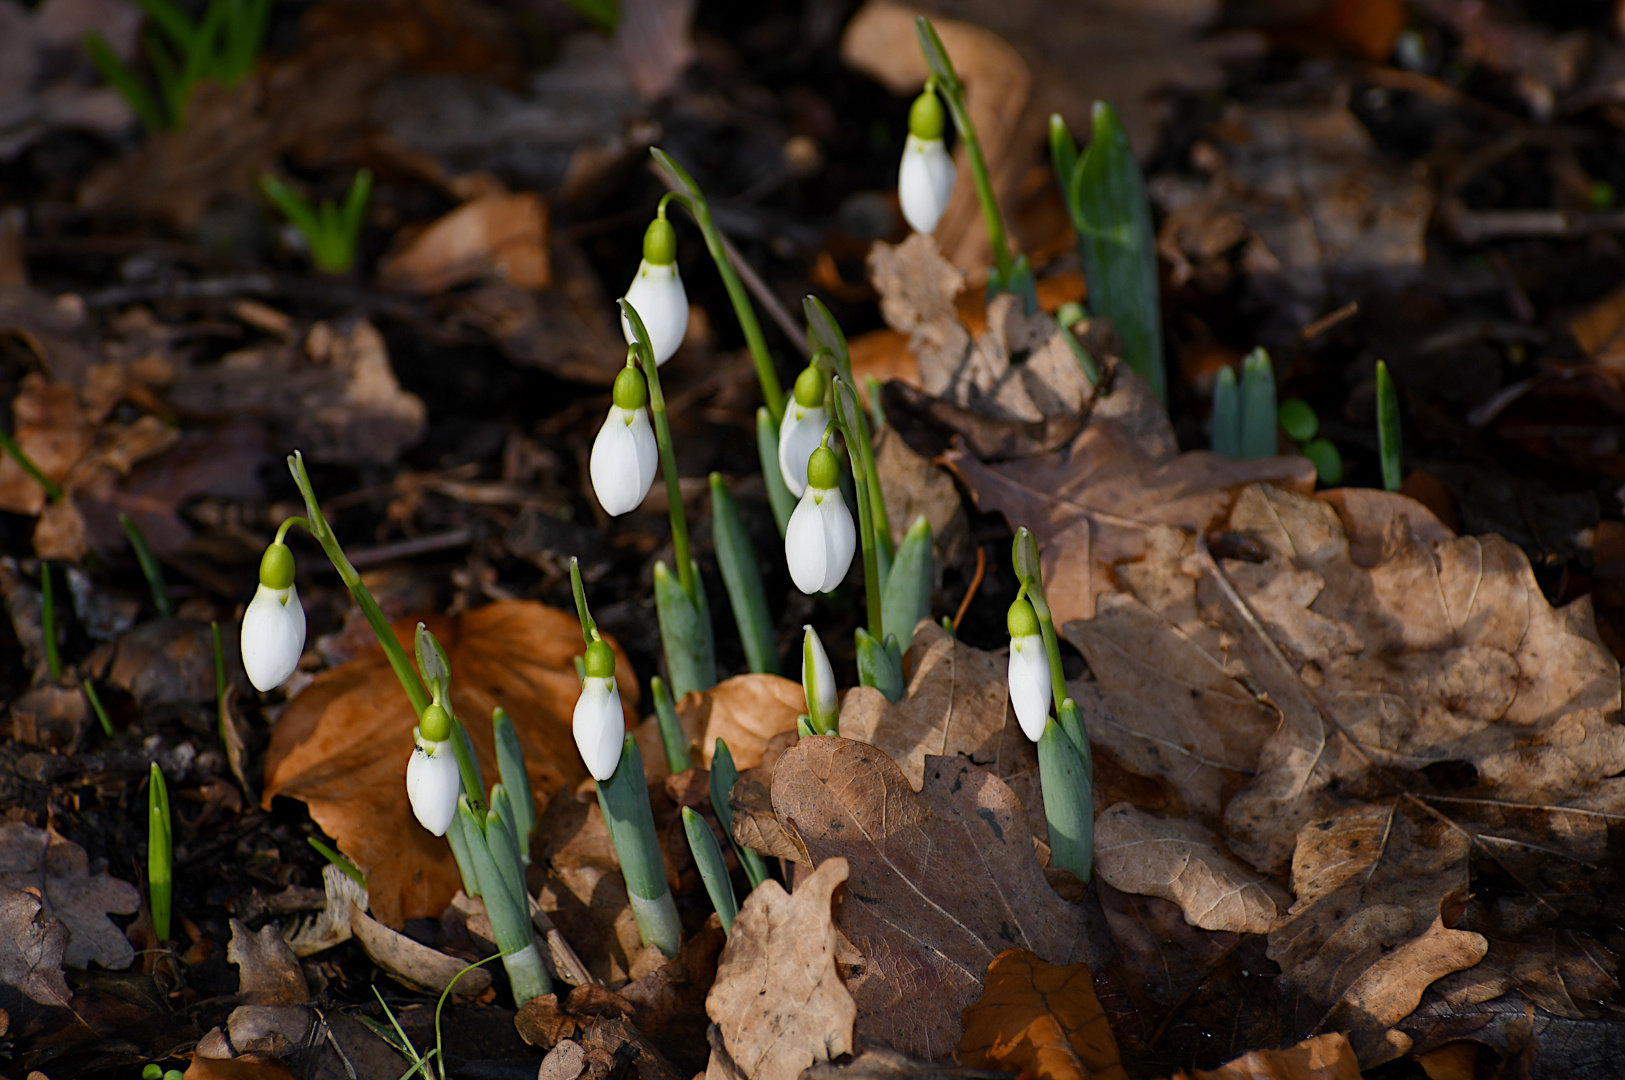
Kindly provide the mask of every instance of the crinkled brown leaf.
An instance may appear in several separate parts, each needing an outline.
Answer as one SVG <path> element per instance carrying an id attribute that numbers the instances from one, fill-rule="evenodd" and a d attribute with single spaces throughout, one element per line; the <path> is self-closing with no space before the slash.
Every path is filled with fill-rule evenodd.
<path id="1" fill-rule="evenodd" d="M 89 419 L 85 416 L 72 386 L 48 381 L 37 372 L 24 377 L 11 403 L 13 418 L 13 437 L 35 465 L 49 478 L 60 485 L 75 465 L 94 445 L 94 431 Z M 45 507 L 45 490 L 7 453 L 0 462 L 0 509 L 19 514 L 36 515 Z"/>
<path id="2" fill-rule="evenodd" d="M 1222 849 L 1216 837 L 1194 822 L 1155 817 L 1128 803 L 1118 803 L 1101 814 L 1095 826 L 1095 868 L 1104 881 L 1125 892 L 1164 897 L 1179 904 L 1192 924 L 1203 929 L 1251 933 L 1267 933 L 1279 915 L 1275 888 Z"/>
<path id="3" fill-rule="evenodd" d="M 398 926 L 408 917 L 439 917 L 460 882 L 448 845 L 419 826 L 405 797 L 405 772 L 412 750 L 413 711 L 380 649 L 317 676 L 286 708 L 274 729 L 266 760 L 264 807 L 280 794 L 306 801 L 313 818 L 366 873 L 373 915 L 385 923 Z M 489 717 L 497 705 L 507 710 L 520 737 L 533 789 L 541 797 L 585 776 L 569 725 L 580 684 L 572 661 L 583 649 L 576 615 L 528 601 L 504 601 L 454 616 L 428 616 L 424 620 L 451 657 L 451 705 L 467 729 L 487 778 L 497 775 Z M 629 710 L 636 702 L 636 682 L 624 657 L 618 657 L 618 686 Z M 417 618 L 394 623 L 396 633 L 409 651 Z"/>
<path id="4" fill-rule="evenodd" d="M 239 967 L 239 995 L 245 1004 L 266 1005 L 302 1005 L 311 997 L 297 957 L 280 935 L 275 924 L 266 924 L 257 933 L 251 931 L 239 920 L 233 918 L 230 922 L 232 936 L 227 948 L 227 962 Z"/>
<path id="5" fill-rule="evenodd" d="M 1089 965 L 1081 963 L 1063 967 L 1049 963 L 1027 949 L 1006 949 L 989 964 L 982 997 L 964 1012 L 964 1033 L 954 1054 L 961 1063 L 975 1067 L 1010 1070 L 1042 1080 L 1127 1080 L 1109 1022 L 1096 995 Z"/>
<path id="6" fill-rule="evenodd" d="M 709 768 L 717 737 L 725 740 L 738 768 L 744 770 L 760 765 L 764 750 L 775 735 L 796 731 L 796 717 L 807 710 L 802 685 L 780 676 L 767 674 L 744 674 L 727 679 L 708 690 L 690 692 L 676 706 L 683 729 L 700 732 L 697 750 L 702 763 Z"/>
<path id="7" fill-rule="evenodd" d="M 63 959 L 69 967 L 84 968 L 92 962 L 116 971 L 130 965 L 135 950 L 121 930 L 108 919 L 108 913 L 131 914 L 140 906 L 140 894 L 133 885 L 102 872 L 92 874 L 85 850 L 53 831 L 38 829 L 16 821 L 0 822 L 0 886 L 32 892 L 42 900 L 44 918 L 61 921 L 69 932 Z"/>
<path id="8" fill-rule="evenodd" d="M 779 760 L 773 779 L 772 803 L 785 828 L 798 837 L 816 863 L 840 855 L 851 867 L 846 900 L 836 918 L 841 929 L 865 957 L 864 970 L 849 981 L 858 1006 L 858 1034 L 885 1040 L 904 1053 L 936 1059 L 952 1050 L 961 1035 L 960 1012 L 980 995 L 986 967 L 1003 947 L 1022 947 L 1060 965 L 1096 960 L 1103 928 L 1091 938 L 1092 921 L 1085 907 L 1067 904 L 1047 885 L 1035 854 L 1022 803 L 1002 780 L 962 758 L 927 758 L 922 792 L 914 793 L 899 766 L 875 747 L 845 739 L 819 737 L 804 739 Z"/>
<path id="9" fill-rule="evenodd" d="M 46 1005 L 66 1005 L 74 997 L 64 978 L 62 967 L 69 934 L 65 924 L 44 914 L 42 900 L 32 893 L 0 884 L 0 985 L 15 987 L 33 1001 Z"/>
<path id="10" fill-rule="evenodd" d="M 499 191 L 482 195 L 462 205 L 417 233 L 402 249 L 389 255 L 379 267 L 380 284 L 416 293 L 438 293 L 493 272 L 519 289 L 543 289 L 551 283 L 547 246 L 549 205 L 535 192 L 510 193 Z"/>
<path id="11" fill-rule="evenodd" d="M 1005 658 L 967 645 L 935 623 L 924 622 L 914 637 L 914 670 L 905 699 L 892 704 L 876 689 L 859 686 L 848 691 L 841 702 L 840 730 L 843 737 L 871 744 L 886 753 L 902 770 L 911 788 L 918 789 L 923 781 L 928 756 L 966 755 L 1004 778 L 1036 769 L 1036 756 L 1031 742 L 1022 735 L 1008 706 Z"/>
<path id="12" fill-rule="evenodd" d="M 1333 1032 L 1314 1036 L 1288 1048 L 1255 1050 L 1214 1070 L 1178 1071 L 1171 1080 L 1359 1080 L 1361 1070 L 1349 1041 L 1342 1033 Z"/>
<path id="13" fill-rule="evenodd" d="M 352 932 L 369 958 L 402 984 L 423 992 L 437 994 L 449 989 L 458 996 L 478 997 L 491 985 L 491 974 L 483 967 L 468 970 L 468 961 L 436 950 L 386 926 L 351 902 L 349 915 Z"/>
<path id="14" fill-rule="evenodd" d="M 706 999 L 706 1012 L 720 1029 L 729 1056 L 753 1080 L 797 1080 L 805 1068 L 852 1051 L 856 1006 L 837 969 L 836 956 L 839 934 L 831 918 L 835 892 L 848 878 L 848 861 L 833 856 L 798 883 L 793 896 L 771 879 L 754 889 L 744 903 L 718 963 L 716 981 Z M 711 1080 L 724 1080 L 724 1070 L 714 1057 L 706 1076 Z"/>
<path id="15" fill-rule="evenodd" d="M 924 515 L 931 525 L 935 544 L 943 565 L 956 565 L 965 553 L 969 540 L 968 522 L 960 496 L 950 474 L 910 448 L 893 426 L 888 425 L 877 435 L 875 451 L 877 471 L 885 497 L 887 514 L 895 544 L 901 545 L 907 531 L 918 516 Z"/>
<path id="16" fill-rule="evenodd" d="M 1486 957 L 1473 968 L 1449 975 L 1434 984 L 1433 990 L 1455 1009 L 1494 999 L 1512 989 L 1520 990 L 1542 1009 L 1556 1016 L 1576 1020 L 1600 1014 L 1595 1003 L 1607 998 L 1618 988 L 1619 957 L 1594 939 L 1571 931 L 1545 931 L 1532 941 L 1491 940 Z"/>

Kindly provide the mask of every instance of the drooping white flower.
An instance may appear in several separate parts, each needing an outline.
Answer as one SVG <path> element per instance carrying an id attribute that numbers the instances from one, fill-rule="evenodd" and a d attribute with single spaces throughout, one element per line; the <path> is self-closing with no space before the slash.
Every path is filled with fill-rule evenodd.
<path id="1" fill-rule="evenodd" d="M 802 683 L 809 714 L 819 729 L 833 732 L 836 728 L 837 712 L 837 691 L 832 667 L 818 633 L 809 625 L 804 626 Z"/>
<path id="2" fill-rule="evenodd" d="M 1036 615 L 1024 596 L 1019 596 L 1009 610 L 1008 623 L 1011 639 L 1007 678 L 1009 697 L 1023 732 L 1035 743 L 1042 737 L 1048 718 L 1053 696 L 1049 659 Z"/>
<path id="3" fill-rule="evenodd" d="M 579 752 L 591 775 L 598 781 L 608 780 L 615 772 L 620 761 L 625 733 L 625 720 L 614 677 L 615 661 L 612 649 L 601 640 L 595 640 L 587 651 L 582 691 L 573 713 L 572 730 Z"/>
<path id="4" fill-rule="evenodd" d="M 794 585 L 806 594 L 831 591 L 845 578 L 856 548 L 856 531 L 851 514 L 844 502 L 838 484 L 838 465 L 832 451 L 822 445 L 810 458 L 808 485 L 789 521 L 785 539 L 786 558 Z"/>
<path id="5" fill-rule="evenodd" d="M 657 365 L 663 364 L 674 354 L 686 335 L 689 312 L 689 304 L 675 260 L 675 232 L 665 217 L 657 217 L 646 230 L 642 261 L 624 297 L 643 322 Z M 635 344 L 635 332 L 629 318 L 622 312 L 623 333 L 629 345 Z"/>
<path id="6" fill-rule="evenodd" d="M 797 378 L 793 394 L 786 407 L 779 434 L 779 464 L 785 484 L 795 497 L 801 498 L 807 486 L 807 466 L 812 453 L 820 446 L 830 416 L 824 405 L 826 393 L 823 372 L 814 364 L 808 366 Z"/>
<path id="7" fill-rule="evenodd" d="M 244 614 L 240 637 L 243 664 L 251 682 L 261 692 L 271 690 L 283 683 L 297 667 L 305 640 L 306 620 L 294 583 L 294 560 L 290 549 L 279 541 L 269 546 L 262 560 L 259 585 Z"/>
<path id="8" fill-rule="evenodd" d="M 929 233 L 934 230 L 945 209 L 955 181 L 956 169 L 943 141 L 944 119 L 942 106 L 935 93 L 927 91 L 917 98 L 910 110 L 909 131 L 899 168 L 898 193 L 902 211 L 909 225 L 917 232 Z"/>
<path id="9" fill-rule="evenodd" d="M 450 735 L 450 719 L 441 706 L 430 703 L 413 735 L 415 746 L 408 764 L 406 780 L 408 797 L 415 816 L 423 827 L 437 837 L 444 835 L 455 816 L 461 785 L 461 777 Z"/>
<path id="10" fill-rule="evenodd" d="M 614 390 L 614 403 L 594 442 L 590 460 L 590 474 L 595 492 L 605 511 L 613 517 L 636 509 L 647 495 L 658 470 L 658 446 L 645 404 L 646 390 L 642 375 L 636 368 L 626 367 L 617 377 Z"/>

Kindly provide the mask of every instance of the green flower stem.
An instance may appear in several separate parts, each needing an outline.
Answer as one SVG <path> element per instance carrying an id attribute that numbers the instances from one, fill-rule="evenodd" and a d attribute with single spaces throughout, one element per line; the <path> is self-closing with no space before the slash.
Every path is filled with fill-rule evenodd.
<path id="1" fill-rule="evenodd" d="M 808 295 L 802 303 L 810 334 L 822 350 L 827 350 L 834 373 L 854 389 L 857 385 L 852 372 L 849 349 L 843 332 L 825 305 L 816 296 Z M 853 408 L 853 425 L 857 433 L 856 444 L 860 458 L 862 475 L 869 479 L 870 505 L 877 522 L 877 540 L 887 564 L 895 553 L 889 520 L 879 479 L 872 441 L 862 408 Z M 860 470 L 855 463 L 853 471 L 855 477 Z"/>
<path id="2" fill-rule="evenodd" d="M 724 581 L 750 671 L 756 673 L 779 674 L 774 629 L 756 556 L 732 495 L 720 473 L 712 472 L 709 478 L 712 501 L 713 540 L 719 568 Z"/>
<path id="3" fill-rule="evenodd" d="M 54 582 L 50 566 L 47 561 L 40 560 L 40 574 L 42 595 L 41 604 L 41 627 L 49 675 L 53 682 L 59 680 L 61 675 L 61 664 L 55 613 Z"/>
<path id="4" fill-rule="evenodd" d="M 1049 720 L 1038 744 L 1040 779 L 1049 834 L 1051 865 L 1071 870 L 1087 883 L 1091 878 L 1093 846 L 1093 804 L 1092 781 L 1076 746 L 1055 720 Z"/>
<path id="5" fill-rule="evenodd" d="M 665 402 L 658 375 L 658 370 L 646 328 L 635 308 L 623 298 L 619 303 L 633 329 L 636 342 L 634 348 L 644 369 L 649 397 L 648 404 L 653 424 L 667 492 L 674 554 L 683 591 L 697 602 L 697 591 L 689 544 L 689 536 Z"/>
<path id="6" fill-rule="evenodd" d="M 675 775 L 693 767 L 687 737 L 681 726 L 672 697 L 664 681 L 657 676 L 651 679 L 651 694 L 669 770 Z"/>
<path id="7" fill-rule="evenodd" d="M 721 847 L 710 827 L 692 808 L 684 807 L 681 812 L 685 833 L 698 870 L 726 934 L 731 933 L 731 928 L 738 913 L 738 904 L 725 863 Z"/>
<path id="8" fill-rule="evenodd" d="M 662 209 L 667 200 L 675 200 L 685 207 L 698 225 L 720 274 L 751 353 L 765 403 L 777 427 L 784 414 L 784 395 L 759 323 L 744 287 L 724 248 L 722 238 L 714 224 L 707 200 L 690 175 L 661 149 L 652 147 L 651 154 L 679 189 L 664 196 L 661 201 Z"/>
<path id="9" fill-rule="evenodd" d="M 709 790 L 713 808 L 739 859 L 753 888 L 768 878 L 767 864 L 760 853 L 739 843 L 734 836 L 732 810 L 730 800 L 731 792 L 740 777 L 726 742 L 720 736 L 716 741 L 709 776 Z"/>
<path id="10" fill-rule="evenodd" d="M 318 542 L 360 608 L 384 651 L 390 665 L 412 705 L 414 716 L 420 716 L 432 699 L 385 615 L 343 550 L 320 508 L 301 453 L 296 451 L 287 458 L 292 476 L 306 504 L 307 517 L 292 519 L 282 524 L 277 536 L 282 537 L 291 524 L 303 524 Z M 483 791 L 466 732 L 452 711 L 449 702 L 444 703 L 453 721 L 453 747 L 459 766 L 464 792 L 476 810 L 484 810 Z"/>
<path id="11" fill-rule="evenodd" d="M 585 644 L 590 645 L 592 641 L 592 634 L 597 626 L 590 613 L 585 594 L 577 556 L 571 556 L 570 571 L 572 590 Z"/>
<path id="12" fill-rule="evenodd" d="M 83 689 L 92 707 L 105 734 L 109 736 L 114 735 L 114 729 L 109 715 L 101 702 L 92 682 L 88 677 L 83 680 Z"/>
<path id="13" fill-rule="evenodd" d="M 528 897 L 519 878 L 512 841 L 499 813 L 487 813 L 483 824 L 464 796 L 459 802 L 458 814 L 485 905 L 517 1005 L 551 992 L 552 986 L 535 945 L 528 908 Z"/>
<path id="14" fill-rule="evenodd" d="M 10 434 L 0 428 L 0 449 L 11 456 L 19 465 L 44 491 L 49 501 L 59 501 L 63 496 L 63 489 L 42 472 Z"/>
<path id="15" fill-rule="evenodd" d="M 778 459 L 778 428 L 765 406 L 757 408 L 756 425 L 757 445 L 762 472 L 776 526 L 782 540 L 787 531 L 788 524 L 796 505 L 796 500 L 784 482 Z"/>
<path id="16" fill-rule="evenodd" d="M 854 393 L 844 379 L 837 377 L 832 383 L 832 392 L 836 394 L 836 416 L 847 446 L 852 469 L 859 515 L 858 533 L 863 555 L 865 594 L 869 634 L 878 642 L 885 641 L 881 586 L 876 542 L 876 524 L 869 496 L 869 479 L 864 469 L 860 446 L 861 412 Z"/>
<path id="17" fill-rule="evenodd" d="M 1005 224 L 992 187 L 990 176 L 974 125 L 965 104 L 963 86 L 945 49 L 930 20 L 923 15 L 916 17 L 915 26 L 921 50 L 934 76 L 937 88 L 945 99 L 970 163 L 977 196 L 991 244 L 996 267 L 1001 279 L 1008 282 L 1011 276 L 1012 261 L 1007 242 Z"/>
<path id="18" fill-rule="evenodd" d="M 155 607 L 161 617 L 170 618 L 173 612 L 162 568 L 141 531 L 134 521 L 126 513 L 119 513 L 118 519 L 131 544 L 154 601 Z"/>
<path id="19" fill-rule="evenodd" d="M 534 797 L 521 745 L 514 726 L 504 709 L 498 707 L 493 712 L 492 720 L 495 749 L 501 783 L 510 796 L 515 837 L 521 862 L 526 865 L 530 863 L 529 848 L 531 835 L 537 821 Z"/>
<path id="20" fill-rule="evenodd" d="M 172 826 L 166 782 L 155 761 L 149 769 L 149 797 L 148 876 L 150 909 L 155 935 L 161 942 L 170 939 L 173 883 L 172 870 Z"/>
<path id="21" fill-rule="evenodd" d="M 620 865 L 642 941 L 659 948 L 668 958 L 677 955 L 681 928 L 666 876 L 664 862 L 655 828 L 641 756 L 634 738 L 629 735 L 625 740 L 619 765 L 611 778 L 597 784 L 598 797 Z"/>

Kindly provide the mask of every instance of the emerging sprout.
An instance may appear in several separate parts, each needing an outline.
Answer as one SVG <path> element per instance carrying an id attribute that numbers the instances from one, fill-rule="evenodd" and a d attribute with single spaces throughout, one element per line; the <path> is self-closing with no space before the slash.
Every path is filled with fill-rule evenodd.
<path id="1" fill-rule="evenodd" d="M 935 92 L 929 88 L 914 101 L 909 114 L 909 131 L 899 169 L 898 190 L 902 211 L 911 228 L 920 233 L 932 233 L 940 219 L 954 185 L 956 169 L 944 143 L 945 111 Z"/>
<path id="2" fill-rule="evenodd" d="M 808 468 L 808 485 L 790 520 L 785 539 L 786 556 L 791 577 L 796 587 L 806 594 L 831 591 L 845 578 L 856 550 L 857 538 L 853 520 L 839 489 L 839 466 L 834 453 L 824 444 L 811 455 Z"/>
<path id="3" fill-rule="evenodd" d="M 295 562 L 291 550 L 279 540 L 268 546 L 262 560 L 258 588 L 244 615 L 241 631 L 241 650 L 245 669 L 252 684 L 263 692 L 279 686 L 293 673 L 301 656 L 306 630 L 306 620 L 294 583 Z"/>
<path id="4" fill-rule="evenodd" d="M 643 246 L 643 257 L 625 298 L 642 316 L 657 366 L 663 364 L 672 356 L 683 341 L 687 329 L 689 305 L 675 260 L 675 231 L 662 212 L 646 229 Z M 624 313 L 622 319 L 623 332 L 629 345 L 635 344 L 635 333 Z"/>
<path id="5" fill-rule="evenodd" d="M 637 367 L 628 365 L 615 379 L 612 407 L 594 442 L 590 462 L 590 473 L 595 493 L 608 515 L 618 516 L 635 509 L 647 495 L 658 469 L 658 447 L 647 409 L 647 391 L 643 376 Z"/>
<path id="6" fill-rule="evenodd" d="M 620 759 L 625 732 L 623 711 L 616 691 L 614 654 L 609 645 L 596 636 L 587 650 L 582 691 L 574 709 L 572 729 L 579 752 L 591 775 L 598 781 L 605 781 L 614 775 Z"/>
<path id="7" fill-rule="evenodd" d="M 838 728 L 837 693 L 832 667 L 819 636 L 809 623 L 804 628 L 802 679 L 808 714 L 815 732 L 822 734 L 835 734 Z"/>

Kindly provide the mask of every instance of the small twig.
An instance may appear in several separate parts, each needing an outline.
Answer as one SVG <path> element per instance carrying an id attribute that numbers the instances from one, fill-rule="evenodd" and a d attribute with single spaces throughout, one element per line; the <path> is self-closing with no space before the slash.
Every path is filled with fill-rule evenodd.
<path id="1" fill-rule="evenodd" d="M 960 604 L 952 621 L 953 628 L 956 632 L 984 578 L 986 566 L 986 555 L 984 547 L 978 546 L 976 553 L 977 562 L 973 578 Z"/>
<path id="2" fill-rule="evenodd" d="M 1300 332 L 1300 340 L 1306 343 L 1356 315 L 1359 310 L 1359 301 L 1350 302 L 1307 325 Z"/>

